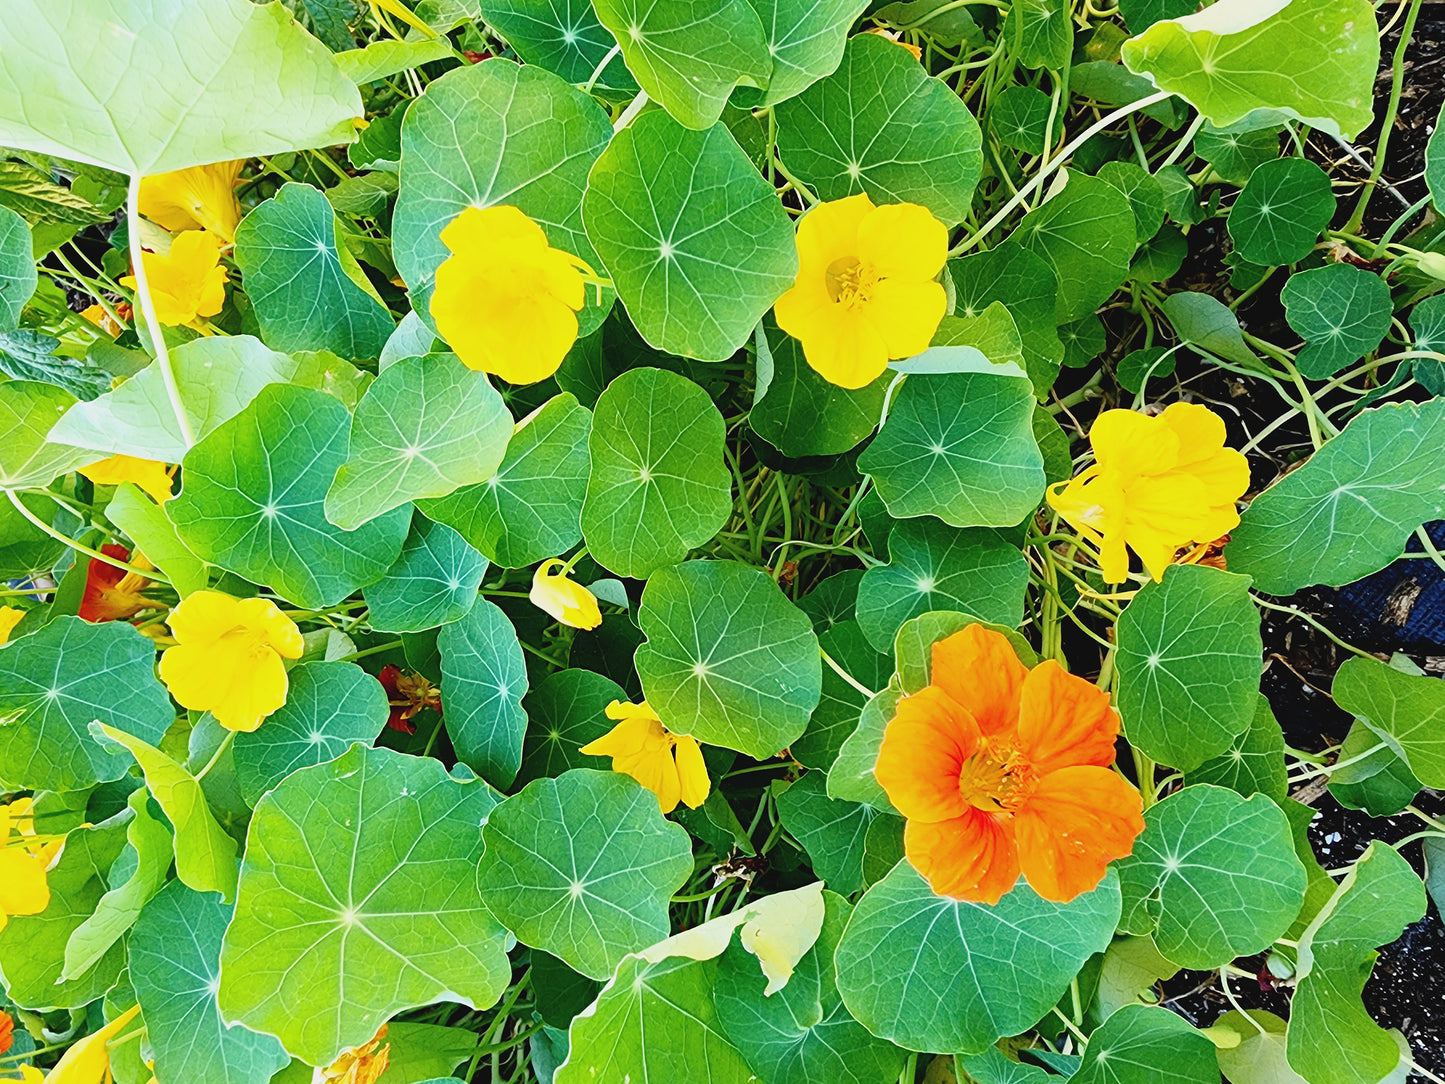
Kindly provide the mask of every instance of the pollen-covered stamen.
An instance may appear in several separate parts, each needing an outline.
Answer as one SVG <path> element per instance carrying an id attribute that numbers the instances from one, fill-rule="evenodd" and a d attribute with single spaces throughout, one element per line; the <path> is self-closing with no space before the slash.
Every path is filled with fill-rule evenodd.
<path id="1" fill-rule="evenodd" d="M 847 307 L 870 302 L 878 279 L 877 272 L 872 263 L 865 263 L 853 257 L 843 257 L 832 262 L 826 272 L 826 283 L 830 299 Z"/>
<path id="2" fill-rule="evenodd" d="M 1005 741 L 991 744 L 986 738 L 975 754 L 963 762 L 959 780 L 959 790 L 964 800 L 975 808 L 992 813 L 1011 814 L 1031 796 L 1036 785 L 1036 776 L 1031 766 L 1015 744 Z"/>

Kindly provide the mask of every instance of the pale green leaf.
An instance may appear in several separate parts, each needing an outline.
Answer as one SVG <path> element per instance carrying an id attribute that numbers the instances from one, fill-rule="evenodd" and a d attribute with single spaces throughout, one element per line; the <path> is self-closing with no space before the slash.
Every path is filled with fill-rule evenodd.
<path id="1" fill-rule="evenodd" d="M 1352 657 L 1341 666 L 1335 677 L 1332 692 L 1339 707 L 1363 720 L 1369 728 L 1408 764 L 1411 772 L 1427 787 L 1445 788 L 1445 683 L 1436 678 L 1407 674 L 1372 658 Z"/>
<path id="2" fill-rule="evenodd" d="M 753 109 L 778 103 L 796 95 L 818 80 L 832 74 L 838 67 L 843 56 L 849 29 L 868 5 L 867 0 L 748 0 L 761 20 L 767 51 L 773 63 L 766 90 L 759 95 L 740 89 L 733 104 Z"/>
<path id="3" fill-rule="evenodd" d="M 104 457 L 103 453 L 48 440 L 47 435 L 77 399 L 69 392 L 52 384 L 28 381 L 8 380 L 0 383 L 0 428 L 6 435 L 0 447 L 0 488 L 45 487 L 61 475 Z"/>
<path id="4" fill-rule="evenodd" d="M 444 626 L 437 637 L 446 728 L 460 760 L 496 786 L 504 788 L 511 784 L 520 766 L 527 717 L 520 703 L 527 688 L 527 674 L 515 628 L 498 606 L 479 598 L 465 616 Z"/>
<path id="5" fill-rule="evenodd" d="M 167 517 L 163 508 L 157 505 L 133 483 L 125 482 L 119 486 L 105 510 L 106 517 L 123 530 L 136 544 L 136 549 L 165 574 L 181 598 L 208 585 L 207 565 L 181 542 L 174 525 Z"/>
<path id="6" fill-rule="evenodd" d="M 335 61 L 339 69 L 350 79 L 359 86 L 435 61 L 453 57 L 454 53 L 447 39 L 423 39 L 414 40 L 379 40 L 359 49 L 350 49 L 336 54 Z"/>
<path id="7" fill-rule="evenodd" d="M 374 629 L 395 632 L 421 632 L 464 617 L 475 602 L 489 563 L 452 528 L 428 519 L 418 512 L 412 515 L 411 530 L 396 562 L 381 579 L 367 587 L 363 593 L 370 610 L 369 621 Z"/>

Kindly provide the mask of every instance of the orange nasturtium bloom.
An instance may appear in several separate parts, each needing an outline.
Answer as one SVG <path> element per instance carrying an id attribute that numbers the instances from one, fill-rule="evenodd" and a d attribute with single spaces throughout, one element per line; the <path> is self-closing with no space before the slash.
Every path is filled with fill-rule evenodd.
<path id="1" fill-rule="evenodd" d="M 389 1065 L 389 1043 L 383 1045 L 382 1041 L 387 1033 L 388 1025 L 383 1023 L 373 1039 L 361 1046 L 345 1052 L 321 1073 L 321 1080 L 327 1084 L 374 1084 Z"/>
<path id="2" fill-rule="evenodd" d="M 1235 504 L 1249 486 L 1249 467 L 1243 454 L 1224 446 L 1225 426 L 1219 416 L 1200 404 L 1173 403 L 1156 417 L 1128 410 L 1108 410 L 1096 418 L 1089 435 L 1096 463 L 1070 481 L 1049 488 L 1048 503 L 1081 534 L 1099 548 L 1102 576 L 1109 583 L 1122 583 L 1128 578 L 1128 548 L 1138 554 L 1152 578 L 1158 583 L 1178 551 L 1192 543 L 1207 543 L 1225 536 L 1240 523 Z"/>
<path id="3" fill-rule="evenodd" d="M 48 907 L 51 898 L 46 875 L 48 867 L 62 846 L 60 841 L 44 844 L 27 842 L 26 838 L 35 836 L 31 798 L 22 798 L 0 807 L 0 930 L 4 929 L 11 917 L 39 914 Z"/>
<path id="4" fill-rule="evenodd" d="M 609 733 L 580 748 L 583 754 L 613 757 L 613 770 L 629 775 L 657 795 L 662 813 L 672 812 L 680 800 L 690 808 L 698 808 L 710 793 L 710 783 L 705 762 L 696 738 L 669 732 L 645 700 L 642 704 L 614 701 L 606 709 L 607 718 L 620 721 Z"/>
<path id="5" fill-rule="evenodd" d="M 557 558 L 541 562 L 535 573 L 529 596 L 531 602 L 563 624 L 583 630 L 591 630 L 601 624 L 602 618 L 597 599 L 587 588 L 568 578 L 565 573 L 556 574 L 555 570 L 562 567 L 565 563 Z"/>
<path id="6" fill-rule="evenodd" d="M 45 1084 L 108 1084 L 112 1079 L 108 1045 L 139 1014 L 138 1004 L 125 1011 L 104 1027 L 73 1044 L 44 1078 Z"/>
<path id="7" fill-rule="evenodd" d="M 544 229 L 514 206 L 500 205 L 483 209 L 467 207 L 440 232 L 440 239 L 452 253 L 438 268 L 430 307 L 440 334 L 467 367 L 495 375 L 513 384 L 531 384 L 553 375 L 576 340 L 579 328 L 576 313 L 584 307 L 588 265 L 577 257 L 550 246 Z"/>
<path id="8" fill-rule="evenodd" d="M 889 360 L 911 357 L 927 349 L 946 311 L 946 293 L 936 280 L 947 258 L 947 230 L 925 207 L 908 203 L 875 206 L 865 193 L 815 206 L 798 224 L 796 239 L 800 266 L 794 285 L 774 304 L 778 327 L 800 341 L 808 364 L 832 384 L 849 389 L 862 388 L 883 374 Z"/>
<path id="9" fill-rule="evenodd" d="M 92 558 L 89 563 L 82 598 L 76 615 L 86 621 L 97 622 L 127 619 L 146 609 L 164 609 L 141 593 L 152 581 L 135 573 L 124 570 L 101 560 Z M 137 554 L 133 562 L 131 552 L 121 545 L 109 544 L 101 547 L 100 552 L 115 559 L 150 568 L 149 562 Z"/>
<path id="10" fill-rule="evenodd" d="M 1064 903 L 1098 886 L 1110 861 L 1128 855 L 1144 826 L 1139 792 L 1108 766 L 1114 761 L 1118 719 L 1107 694 L 1050 660 L 1026 670 L 1003 635 L 976 624 L 933 644 L 931 685 L 901 700 L 884 736 L 874 774 L 896 809 L 906 817 L 905 855 L 939 895 L 993 904 L 1014 887 L 1021 871 L 1040 897 Z"/>
<path id="11" fill-rule="evenodd" d="M 234 189 L 245 160 L 234 160 L 199 166 L 146 177 L 141 181 L 137 208 L 142 215 L 169 231 L 208 230 L 229 242 L 234 242 L 236 228 L 241 216 Z"/>
<path id="12" fill-rule="evenodd" d="M 221 244 L 216 235 L 203 231 L 186 231 L 175 236 L 167 255 L 143 251 L 142 256 L 151 298 L 159 322 L 169 326 L 194 325 L 199 319 L 219 314 L 224 304 L 224 288 L 228 271 L 219 263 Z M 120 284 L 134 290 L 138 287 L 134 275 L 120 279 Z"/>
<path id="13" fill-rule="evenodd" d="M 117 454 L 79 468 L 78 472 L 96 484 L 116 486 L 128 481 L 136 485 L 159 503 L 163 503 L 172 496 L 172 481 L 165 463 L 121 454 Z"/>
<path id="14" fill-rule="evenodd" d="M 289 684 L 282 658 L 298 659 L 305 649 L 300 631 L 270 600 L 259 598 L 237 599 L 218 591 L 202 590 L 190 594 L 172 612 L 167 622 L 178 643 L 163 652 L 159 674 L 176 700 L 185 708 L 210 711 L 222 726 L 235 731 L 254 731 L 264 718 L 284 705 Z"/>

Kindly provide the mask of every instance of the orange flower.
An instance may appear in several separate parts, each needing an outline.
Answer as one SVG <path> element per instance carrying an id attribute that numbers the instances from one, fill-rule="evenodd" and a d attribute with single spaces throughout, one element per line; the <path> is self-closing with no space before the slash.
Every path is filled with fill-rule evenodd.
<path id="1" fill-rule="evenodd" d="M 0 1010 L 0 1056 L 8 1052 L 13 1044 L 14 1034 L 14 1019 L 7 1013 Z"/>
<path id="2" fill-rule="evenodd" d="M 130 618 L 142 610 L 163 608 L 140 593 L 150 584 L 149 580 L 97 559 L 91 559 L 77 616 L 87 621 L 99 622 Z M 130 562 L 131 552 L 121 545 L 104 545 L 99 552 L 122 561 Z M 137 556 L 136 563 L 144 562 L 144 558 Z"/>
<path id="3" fill-rule="evenodd" d="M 1105 693 L 1049 660 L 1030 670 L 1021 665 L 1005 637 L 976 623 L 932 646 L 932 684 L 901 701 L 886 730 L 874 774 L 904 818 L 906 856 L 939 895 L 993 904 L 1014 887 L 1021 871 L 1039 896 L 1063 903 L 1098 886 L 1110 861 L 1128 855 L 1143 826 L 1140 793 L 1110 768 L 1119 721 Z"/>

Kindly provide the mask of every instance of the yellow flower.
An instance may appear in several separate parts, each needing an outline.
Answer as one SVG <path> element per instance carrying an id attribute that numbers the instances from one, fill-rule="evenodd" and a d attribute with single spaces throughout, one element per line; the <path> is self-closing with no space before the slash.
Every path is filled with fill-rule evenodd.
<path id="1" fill-rule="evenodd" d="M 25 797 L 0 808 L 0 930 L 4 929 L 11 916 L 35 915 L 44 911 L 50 903 L 50 892 L 47 881 L 47 867 L 62 845 L 59 841 L 47 844 L 27 843 L 25 837 L 35 835 L 31 799 Z M 18 834 L 12 839 L 12 828 Z"/>
<path id="2" fill-rule="evenodd" d="M 482 209 L 468 207 L 440 232 L 440 238 L 452 253 L 438 268 L 430 307 L 439 332 L 467 367 L 496 375 L 513 384 L 532 384 L 554 374 L 578 336 L 576 312 L 584 306 L 586 263 L 571 254 L 550 247 L 544 229 L 514 206 L 495 206 Z"/>
<path id="3" fill-rule="evenodd" d="M 698 742 L 692 737 L 673 734 L 664 728 L 658 717 L 645 701 L 640 704 L 614 701 L 606 709 L 607 718 L 620 721 L 609 733 L 580 748 L 583 754 L 613 757 L 612 770 L 629 775 L 657 795 L 661 810 L 665 814 L 674 810 L 680 800 L 691 808 L 697 808 L 709 795 L 710 781 Z"/>
<path id="4" fill-rule="evenodd" d="M 372 1040 L 343 1054 L 321 1073 L 321 1080 L 328 1084 L 374 1084 L 389 1065 L 389 1044 L 381 1045 L 389 1026 L 383 1023 Z"/>
<path id="5" fill-rule="evenodd" d="M 125 329 L 101 304 L 95 303 L 82 310 L 79 315 L 114 339 L 120 335 Z"/>
<path id="6" fill-rule="evenodd" d="M 889 360 L 910 357 L 926 350 L 946 311 L 944 286 L 935 281 L 946 260 L 947 230 L 925 207 L 906 203 L 875 207 L 867 195 L 861 194 L 815 206 L 799 223 L 796 238 L 800 265 L 795 284 L 774 305 L 779 328 L 801 341 L 807 363 L 832 384 L 849 389 L 861 388 L 881 376 Z"/>
<path id="7" fill-rule="evenodd" d="M 14 629 L 23 618 L 26 611 L 17 608 L 6 606 L 0 606 L 0 644 L 6 643 Z"/>
<path id="8" fill-rule="evenodd" d="M 151 297 L 159 322 L 171 326 L 189 325 L 201 318 L 217 315 L 224 305 L 224 285 L 227 280 L 227 270 L 219 264 L 221 244 L 215 235 L 202 231 L 186 231 L 175 236 L 168 255 L 146 252 L 142 254 Z M 120 283 L 133 290 L 138 287 L 133 275 L 121 278 Z"/>
<path id="9" fill-rule="evenodd" d="M 172 482 L 165 463 L 121 454 L 117 454 L 79 468 L 80 473 L 96 484 L 117 486 L 125 482 L 132 482 L 162 504 L 172 496 Z"/>
<path id="10" fill-rule="evenodd" d="M 1183 546 L 1220 539 L 1240 523 L 1235 504 L 1249 486 L 1249 468 L 1243 454 L 1224 447 L 1225 425 L 1210 409 L 1196 404 L 1175 403 L 1155 417 L 1127 410 L 1105 410 L 1093 424 L 1089 436 L 1096 462 L 1073 480 L 1050 487 L 1047 501 L 1064 519 L 1100 549 L 1101 572 L 1107 583 L 1123 583 L 1128 577 L 1128 547 L 1139 556 L 1156 583 Z"/>
<path id="11" fill-rule="evenodd" d="M 186 708 L 211 711 L 220 725 L 235 731 L 254 731 L 266 717 L 284 704 L 289 683 L 282 658 L 300 658 L 304 646 L 298 627 L 269 600 L 258 598 L 237 599 L 216 591 L 204 590 L 191 593 L 171 614 L 167 622 L 178 643 L 162 654 L 159 674 L 177 701 Z"/>
<path id="12" fill-rule="evenodd" d="M 563 624 L 579 629 L 590 630 L 600 625 L 602 618 L 596 597 L 585 587 L 569 579 L 565 572 L 554 575 L 554 571 L 565 563 L 557 558 L 542 562 L 535 572 L 529 597 L 531 602 Z"/>
<path id="13" fill-rule="evenodd" d="M 244 164 L 244 159 L 194 167 L 144 178 L 140 185 L 138 209 L 141 214 L 169 231 L 208 230 L 233 243 L 240 216 L 240 209 L 234 194 L 235 185 Z"/>
<path id="14" fill-rule="evenodd" d="M 74 1043 L 44 1078 L 45 1084 L 109 1084 L 112 1078 L 108 1048 L 109 1042 L 132 1021 L 139 1012 L 139 1005 L 132 1007 L 99 1030 Z"/>

